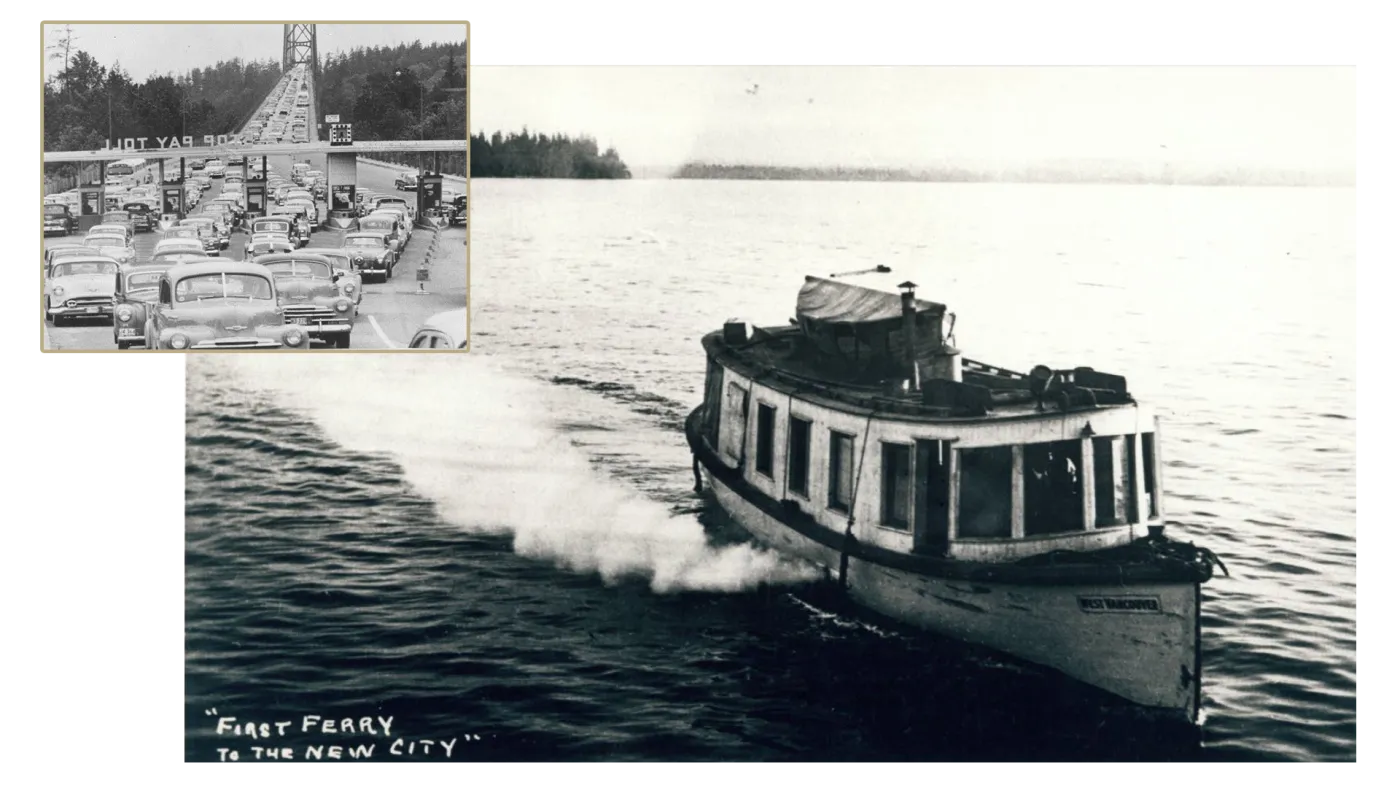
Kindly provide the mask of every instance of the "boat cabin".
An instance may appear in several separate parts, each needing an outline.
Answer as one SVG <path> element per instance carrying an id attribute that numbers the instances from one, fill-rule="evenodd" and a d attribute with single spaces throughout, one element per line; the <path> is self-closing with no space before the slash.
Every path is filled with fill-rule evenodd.
<path id="1" fill-rule="evenodd" d="M 745 486 L 807 524 L 899 552 L 971 561 L 1006 562 L 1058 550 L 1086 551 L 1122 545 L 1146 535 L 1163 518 L 1157 421 L 1149 408 L 1131 399 L 1123 378 L 1086 368 L 1056 370 L 1040 366 L 1025 374 L 961 358 L 953 339 L 954 318 L 944 305 L 915 299 L 911 282 L 898 294 L 810 276 L 799 295 L 796 315 L 789 326 L 754 329 L 734 321 L 703 339 L 709 359 L 698 432 L 720 462 L 740 476 Z"/>

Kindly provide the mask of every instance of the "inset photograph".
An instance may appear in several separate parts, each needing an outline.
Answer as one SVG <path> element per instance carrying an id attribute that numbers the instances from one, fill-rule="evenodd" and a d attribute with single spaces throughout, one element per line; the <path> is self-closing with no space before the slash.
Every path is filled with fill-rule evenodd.
<path id="1" fill-rule="evenodd" d="M 464 350 L 468 348 L 468 23 L 56 23 L 42 24 L 44 66 L 41 345 L 43 351 L 397 349 Z"/>

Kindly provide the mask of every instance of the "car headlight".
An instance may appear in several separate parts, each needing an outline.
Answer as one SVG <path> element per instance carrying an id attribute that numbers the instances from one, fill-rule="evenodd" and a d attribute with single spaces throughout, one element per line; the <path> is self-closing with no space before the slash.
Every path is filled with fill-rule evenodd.
<path id="1" fill-rule="evenodd" d="M 189 344 L 189 340 L 187 336 L 183 334 L 178 333 L 171 336 L 169 340 L 170 347 L 174 349 L 185 349 Z"/>
<path id="2" fill-rule="evenodd" d="M 334 308 L 338 312 L 345 312 L 349 310 L 350 306 L 349 302 L 344 300 L 338 300 L 335 304 Z"/>
<path id="3" fill-rule="evenodd" d="M 353 282 L 348 282 L 344 284 L 344 291 L 348 294 L 355 292 L 356 287 Z"/>
<path id="4" fill-rule="evenodd" d="M 291 329 L 285 333 L 284 338 L 285 344 L 290 347 L 296 347 L 302 344 L 304 337 L 302 333 L 299 329 Z"/>
<path id="5" fill-rule="evenodd" d="M 132 320 L 133 312 L 128 306 L 121 306 L 117 311 L 117 318 L 122 322 L 126 322 Z"/>
<path id="6" fill-rule="evenodd" d="M 62 296 L 65 291 L 63 287 L 60 285 L 54 287 L 53 292 L 53 296 Z"/>

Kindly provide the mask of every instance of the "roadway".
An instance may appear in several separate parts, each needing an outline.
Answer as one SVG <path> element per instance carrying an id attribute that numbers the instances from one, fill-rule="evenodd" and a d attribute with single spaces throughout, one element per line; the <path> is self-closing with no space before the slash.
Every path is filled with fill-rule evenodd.
<path id="1" fill-rule="evenodd" d="M 430 263 L 430 280 L 421 284 L 416 279 L 416 270 L 424 259 L 432 238 L 432 230 L 417 227 L 395 270 L 395 278 L 383 283 L 372 281 L 365 283 L 363 300 L 352 330 L 351 349 L 390 349 L 404 347 L 420 326 L 433 314 L 467 306 L 466 228 L 445 226 L 441 231 L 437 252 Z M 44 326 L 43 348 L 54 350 L 115 350 L 110 318 L 101 318 L 57 328 L 46 322 Z M 395 192 L 394 179 L 398 170 L 361 162 L 357 167 L 356 187 L 383 193 L 398 193 L 411 198 L 411 192 Z M 295 156 L 268 156 L 268 168 L 290 179 L 292 161 L 309 161 L 314 169 L 326 170 L 324 153 Z M 312 233 L 310 247 L 339 247 L 345 231 L 318 228 Z M 135 234 L 136 260 L 148 260 L 161 233 L 157 232 Z M 236 230 L 222 256 L 240 260 L 247 235 Z M 201 198 L 200 207 L 219 194 L 223 180 L 215 178 L 211 187 Z M 320 202 L 321 216 L 326 216 L 326 203 Z"/>

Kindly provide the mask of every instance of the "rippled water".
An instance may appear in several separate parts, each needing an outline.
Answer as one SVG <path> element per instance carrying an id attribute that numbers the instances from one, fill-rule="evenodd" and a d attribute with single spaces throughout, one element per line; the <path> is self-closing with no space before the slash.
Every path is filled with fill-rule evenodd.
<path id="1" fill-rule="evenodd" d="M 1352 190 L 721 182 L 485 182 L 473 183 L 473 352 L 470 357 L 191 357 L 188 413 L 187 758 L 214 759 L 233 739 L 215 735 L 210 709 L 248 721 L 392 714 L 395 735 L 458 740 L 452 759 L 997 760 L 1060 759 L 1355 759 L 1355 402 L 1354 195 Z M 1187 537 L 1214 548 L 1231 570 L 1205 586 L 1205 729 L 1199 746 L 1097 693 L 962 644 L 876 625 L 804 582 L 805 569 L 745 544 L 732 525 L 695 495 L 680 420 L 699 399 L 704 367 L 698 338 L 730 317 L 784 323 L 803 274 L 856 270 L 882 262 L 958 313 L 958 342 L 970 358 L 1017 368 L 1086 365 L 1127 375 L 1133 393 L 1161 411 L 1169 511 Z M 392 738 L 363 736 L 383 758 Z"/>

